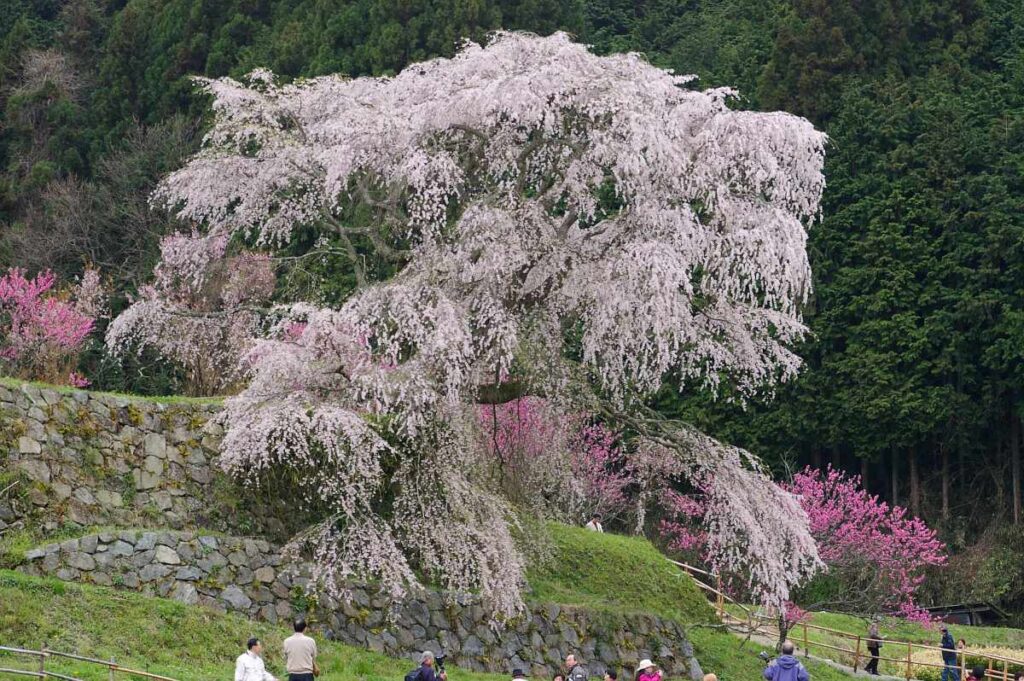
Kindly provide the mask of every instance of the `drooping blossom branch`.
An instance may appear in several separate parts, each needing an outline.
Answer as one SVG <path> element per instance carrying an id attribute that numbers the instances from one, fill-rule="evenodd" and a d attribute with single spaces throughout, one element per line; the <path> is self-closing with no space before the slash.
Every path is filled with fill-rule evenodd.
<path id="1" fill-rule="evenodd" d="M 199 395 L 213 394 L 237 381 L 240 358 L 260 332 L 263 315 L 259 309 L 273 293 L 275 281 L 272 261 L 266 256 L 248 253 L 227 255 L 227 237 L 172 234 L 161 241 L 161 259 L 154 283 L 141 288 L 138 297 L 127 310 L 116 318 L 107 330 L 107 344 L 116 353 L 153 348 L 162 356 L 185 369 L 188 377 L 186 392 Z"/>
<path id="2" fill-rule="evenodd" d="M 154 198 L 202 228 L 210 241 L 242 238 L 270 250 L 293 241 L 299 226 L 345 248 L 357 268 L 361 257 L 351 240 L 361 238 L 398 273 L 380 284 L 360 276 L 358 290 L 336 311 L 306 307 L 299 336 L 286 339 L 283 329 L 248 353 L 251 384 L 227 403 L 224 460 L 239 475 L 281 465 L 302 471 L 310 493 L 336 505 L 335 517 L 320 532 L 323 576 L 373 577 L 394 594 L 416 585 L 413 569 L 437 570 L 452 588 L 478 588 L 506 615 L 521 609 L 521 555 L 511 538 L 511 508 L 492 489 L 475 403 L 514 385 L 521 395 L 542 395 L 561 413 L 630 414 L 672 374 L 684 389 L 729 383 L 742 397 L 794 376 L 800 361 L 788 347 L 805 332 L 798 313 L 810 286 L 805 227 L 819 213 L 824 137 L 805 120 L 785 114 L 736 111 L 727 106 L 730 90 L 693 91 L 685 78 L 654 68 L 637 55 L 596 56 L 561 33 L 546 38 L 498 32 L 486 47 L 469 43 L 456 57 L 414 65 L 393 78 L 351 80 L 331 75 L 279 87 L 269 71 L 255 71 L 244 84 L 229 78 L 200 81 L 213 98 L 215 119 L 202 151 L 162 183 Z M 754 551 L 783 542 L 788 558 L 749 563 L 767 598 L 779 600 L 817 564 L 804 514 L 768 481 L 751 457 L 684 428 L 632 428 L 628 419 L 606 420 L 680 462 L 685 473 L 716 480 L 709 529 L 723 558 L 746 566 L 741 543 L 751 539 Z M 425 546 L 429 525 L 453 534 L 451 551 L 439 558 Z"/>

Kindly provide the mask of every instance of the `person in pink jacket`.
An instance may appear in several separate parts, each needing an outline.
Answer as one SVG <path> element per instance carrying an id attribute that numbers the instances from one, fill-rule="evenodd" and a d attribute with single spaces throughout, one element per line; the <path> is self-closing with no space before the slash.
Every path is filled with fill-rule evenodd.
<path id="1" fill-rule="evenodd" d="M 663 678 L 662 671 L 656 667 L 650 659 L 642 659 L 637 668 L 637 681 L 662 681 Z"/>

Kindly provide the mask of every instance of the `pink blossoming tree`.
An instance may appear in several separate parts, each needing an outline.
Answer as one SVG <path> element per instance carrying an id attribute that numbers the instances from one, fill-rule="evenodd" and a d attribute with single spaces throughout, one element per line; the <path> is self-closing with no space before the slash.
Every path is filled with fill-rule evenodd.
<path id="1" fill-rule="evenodd" d="M 200 81 L 212 96 L 215 120 L 201 152 L 162 183 L 155 196 L 214 240 L 239 238 L 271 251 L 317 229 L 320 243 L 341 244 L 362 286 L 336 310 L 305 301 L 277 315 L 284 321 L 246 353 L 249 384 L 226 404 L 222 461 L 228 470 L 253 478 L 268 467 L 288 467 L 310 495 L 333 509 L 329 519 L 308 532 L 325 586 L 341 589 L 346 579 L 372 578 L 396 597 L 418 584 L 414 568 L 428 571 L 450 589 L 477 589 L 501 615 L 522 609 L 522 554 L 513 537 L 515 512 L 492 483 L 477 405 L 539 395 L 561 416 L 592 412 L 654 458 L 671 459 L 681 474 L 705 481 L 710 556 L 723 565 L 748 568 L 766 602 L 780 602 L 821 564 L 800 505 L 770 482 L 755 458 L 646 410 L 643 402 L 671 374 L 683 389 L 729 383 L 737 395 L 752 395 L 796 374 L 800 361 L 788 347 L 805 332 L 799 314 L 810 286 L 805 227 L 818 215 L 825 136 L 797 116 L 730 110 L 731 90 L 690 90 L 691 79 L 654 68 L 637 55 L 596 56 L 561 33 L 545 38 L 499 32 L 486 47 L 468 43 L 456 57 L 412 65 L 394 78 L 321 77 L 279 87 L 267 71 L 255 71 L 244 84 L 228 78 Z M 360 248 L 370 248 L 397 273 L 376 283 L 366 275 Z"/>
<path id="2" fill-rule="evenodd" d="M 797 474 L 785 488 L 798 499 L 810 522 L 810 530 L 818 546 L 819 554 L 829 570 L 822 584 L 811 583 L 797 595 L 806 606 L 836 608 L 868 614 L 892 614 L 915 620 L 929 619 L 916 602 L 916 594 L 928 567 L 942 565 L 946 560 L 945 548 L 935 531 L 918 518 L 909 517 L 906 508 L 889 505 L 860 487 L 860 478 L 829 468 L 823 471 L 807 468 Z M 686 495 L 670 492 L 665 497 L 664 516 L 660 526 L 662 536 L 673 550 L 692 553 L 703 559 L 707 557 L 709 539 L 702 528 L 706 506 L 702 495 Z M 790 603 L 786 609 L 787 613 L 799 611 Z M 728 581 L 736 575 L 724 575 Z"/>
<path id="3" fill-rule="evenodd" d="M 918 518 L 909 516 L 906 508 L 888 504 L 863 489 L 858 476 L 849 476 L 830 467 L 824 471 L 808 468 L 794 476 L 787 489 L 797 495 L 810 520 L 810 529 L 818 543 L 820 556 L 829 567 L 829 581 L 838 585 L 824 596 L 825 602 L 816 605 L 870 613 L 890 613 L 913 619 L 926 617 L 915 600 L 917 590 L 924 579 L 927 567 L 945 564 L 946 558 L 945 545 L 937 538 L 937 533 Z"/>
<path id="4" fill-rule="evenodd" d="M 605 426 L 581 414 L 563 414 L 542 398 L 524 397 L 501 404 L 480 405 L 479 418 L 486 450 L 493 458 L 498 486 L 507 498 L 518 506 L 529 509 L 539 517 L 578 525 L 597 512 L 605 519 L 614 518 L 626 510 L 629 504 L 627 490 L 634 482 L 616 435 Z"/>
<path id="5" fill-rule="evenodd" d="M 22 269 L 12 268 L 0 278 L 0 371 L 21 378 L 85 387 L 90 383 L 74 370 L 80 353 L 94 328 L 95 320 L 105 309 L 105 294 L 97 271 L 87 269 L 77 285 L 62 293 L 55 289 L 56 277 L 52 272 L 41 272 L 29 279 Z"/>

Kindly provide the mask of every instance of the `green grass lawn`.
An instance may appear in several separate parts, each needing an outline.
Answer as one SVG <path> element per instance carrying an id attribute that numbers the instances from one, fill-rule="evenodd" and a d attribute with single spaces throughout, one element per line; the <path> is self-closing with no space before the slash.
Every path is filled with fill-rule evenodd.
<path id="1" fill-rule="evenodd" d="M 705 596 L 683 572 L 666 561 L 663 555 L 648 541 L 642 538 L 597 533 L 578 528 L 549 523 L 548 528 L 553 546 L 552 556 L 540 564 L 531 566 L 526 573 L 532 600 L 615 610 L 619 612 L 639 612 L 658 615 L 686 623 L 707 623 L 713 621 L 714 613 Z"/>
<path id="2" fill-rule="evenodd" d="M 224 400 L 220 397 L 192 397 L 176 395 L 162 396 L 147 396 L 135 394 L 90 390 L 85 391 L 95 395 L 103 395 L 124 398 L 134 401 L 142 401 L 169 404 L 217 404 Z M 42 390 L 51 390 L 63 394 L 77 393 L 84 390 L 70 386 L 52 384 L 36 381 L 32 381 L 5 376 L 0 376 L 0 385 L 15 390 L 26 384 Z"/>
<path id="3" fill-rule="evenodd" d="M 968 647 L 979 646 L 991 646 L 1024 649 L 1024 630 L 1004 627 L 950 625 L 950 631 L 956 641 L 962 637 L 967 641 Z M 882 627 L 882 634 L 890 639 L 937 645 L 942 637 L 937 628 L 929 629 L 919 624 L 890 618 L 885 620 Z M 867 622 L 864 618 L 836 613 L 818 612 L 812 614 L 811 624 L 856 634 L 863 634 L 867 628 Z M 809 631 L 809 638 L 814 638 Z"/>

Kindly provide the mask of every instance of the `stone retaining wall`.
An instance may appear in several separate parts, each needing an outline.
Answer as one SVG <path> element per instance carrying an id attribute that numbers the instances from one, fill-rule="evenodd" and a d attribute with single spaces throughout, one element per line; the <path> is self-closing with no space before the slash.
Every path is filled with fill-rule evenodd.
<path id="1" fill-rule="evenodd" d="M 685 633 L 678 624 L 651 617 L 618 615 L 539 603 L 500 631 L 489 627 L 487 611 L 471 596 L 447 597 L 434 592 L 409 600 L 395 611 L 383 597 L 359 587 L 342 604 L 306 595 L 307 569 L 287 564 L 272 542 L 215 535 L 212 530 L 280 541 L 305 521 L 286 505 L 287 492 L 254 494 L 220 473 L 216 460 L 221 429 L 211 420 L 219 405 L 197 401 L 166 403 L 105 394 L 0 384 L 0 483 L 22 476 L 14 497 L 0 500 L 0 530 L 17 521 L 47 533 L 65 526 L 166 527 L 175 531 L 141 532 L 131 530 L 103 532 L 34 549 L 19 568 L 24 572 L 133 590 L 276 622 L 308 609 L 326 636 L 398 657 L 426 649 L 447 651 L 453 663 L 471 669 L 506 673 L 518 666 L 535 676 L 552 674 L 570 650 L 582 655 L 592 675 L 600 675 L 607 666 L 629 668 L 643 657 L 653 657 L 673 676 L 700 675 Z"/>
<path id="2" fill-rule="evenodd" d="M 678 624 L 651 616 L 625 616 L 550 604 L 533 604 L 528 611 L 502 629 L 491 628 L 487 612 L 473 596 L 446 597 L 431 591 L 393 608 L 387 599 L 363 587 L 352 588 L 350 597 L 340 603 L 307 595 L 308 569 L 288 563 L 273 546 L 264 541 L 184 532 L 147 532 L 125 531 L 101 533 L 51 544 L 28 552 L 20 572 L 141 592 L 275 622 L 286 621 L 304 611 L 322 633 L 330 638 L 394 656 L 411 656 L 425 649 L 448 652 L 452 662 L 470 670 L 505 672 L 517 667 L 536 675 L 554 673 L 570 651 L 582 656 L 592 674 L 601 675 L 606 667 L 631 668 L 643 657 L 653 657 L 673 676 L 686 676 L 697 669 L 684 631 Z"/>
<path id="3" fill-rule="evenodd" d="M 233 612 L 273 622 L 290 619 L 295 613 L 294 604 L 303 602 L 308 579 L 300 575 L 301 570 L 289 569 L 281 555 L 267 541 L 189 532 L 173 532 L 111 531 L 51 544 L 27 552 L 24 563 L 17 570 L 30 574 L 55 577 L 62 580 L 116 587 L 205 606 L 221 612 Z"/>
<path id="4" fill-rule="evenodd" d="M 24 518 L 49 532 L 67 523 L 88 526 L 203 528 L 283 540 L 291 529 L 281 520 L 290 518 L 279 495 L 255 495 L 224 475 L 215 463 L 222 428 L 210 419 L 220 409 L 216 403 L 197 401 L 167 403 L 85 391 L 66 392 L 26 385 L 14 388 L 0 384 L 0 471 L 20 471 L 28 480 L 20 489 L 20 499 L 0 500 L 0 528 Z"/>

